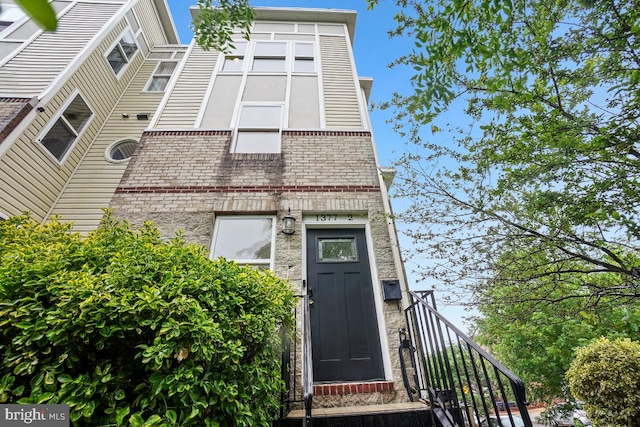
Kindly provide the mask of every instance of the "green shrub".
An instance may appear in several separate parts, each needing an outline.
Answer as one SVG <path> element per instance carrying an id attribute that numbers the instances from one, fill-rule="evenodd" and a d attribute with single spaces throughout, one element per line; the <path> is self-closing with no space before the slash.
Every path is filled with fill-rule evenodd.
<path id="1" fill-rule="evenodd" d="M 99 229 L 83 238 L 56 219 L 41 226 L 25 216 L 12 218 L 0 225 L 0 403 L 58 403 L 70 405 L 73 425 L 268 426 L 277 413 L 282 383 L 280 376 L 280 340 L 276 331 L 282 324 L 290 324 L 295 297 L 289 285 L 269 272 L 259 272 L 221 259 L 213 261 L 206 258 L 201 247 L 185 243 L 180 237 L 163 243 L 155 226 L 146 223 L 138 232 L 106 215 Z"/>
<path id="2" fill-rule="evenodd" d="M 592 343 L 579 349 L 575 358 L 566 374 L 571 392 L 576 398 L 585 402 L 585 410 L 595 426 L 640 426 L 640 358 L 640 344 L 626 339 L 618 339 L 610 341 L 606 338 L 600 338 Z"/>

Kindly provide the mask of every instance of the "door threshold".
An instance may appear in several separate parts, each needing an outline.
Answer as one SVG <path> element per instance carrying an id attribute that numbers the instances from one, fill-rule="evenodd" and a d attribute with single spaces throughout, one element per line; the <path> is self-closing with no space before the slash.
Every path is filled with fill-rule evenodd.
<path id="1" fill-rule="evenodd" d="M 394 383 L 391 381 L 370 381 L 366 382 L 331 383 L 327 384 L 317 384 L 313 386 L 313 392 L 314 396 L 329 396 L 353 394 L 357 394 L 374 393 L 378 392 L 387 393 L 394 391 Z"/>

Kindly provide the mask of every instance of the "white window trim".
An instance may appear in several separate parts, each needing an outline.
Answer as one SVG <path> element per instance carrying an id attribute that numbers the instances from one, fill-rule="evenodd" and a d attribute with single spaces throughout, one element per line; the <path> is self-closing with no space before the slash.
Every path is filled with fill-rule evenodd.
<path id="1" fill-rule="evenodd" d="M 78 89 L 76 89 L 68 97 L 55 115 L 50 118 L 48 124 L 38 136 L 36 139 L 37 144 L 49 157 L 59 165 L 63 165 L 66 160 L 84 134 L 86 129 L 89 127 L 92 121 L 95 116 L 95 112 L 86 98 L 82 95 Z M 48 150 L 42 143 L 43 138 L 46 136 L 51 129 L 63 115 L 63 114 L 76 97 L 76 96 L 80 96 L 91 112 L 91 115 L 80 131 L 76 133 L 76 129 L 71 126 L 70 127 L 76 135 L 74 141 L 69 146 L 61 159 L 59 159 Z"/>
<path id="2" fill-rule="evenodd" d="M 172 78 L 178 68 L 179 60 L 171 59 L 160 59 L 155 67 L 153 72 L 144 87 L 143 92 L 150 93 L 162 93 L 166 92 L 167 87 L 169 87 Z M 153 82 L 154 77 L 169 77 L 168 81 L 165 87 L 162 91 L 154 90 L 150 90 L 151 83 Z M 171 62 L 175 64 L 175 65 L 171 74 L 158 74 L 157 72 L 162 62 Z"/>
<path id="3" fill-rule="evenodd" d="M 252 132 L 269 132 L 278 133 L 279 137 L 279 141 L 277 153 L 282 153 L 282 132 L 284 125 L 284 121 L 286 106 L 286 102 L 240 102 L 236 111 L 235 117 L 232 119 L 235 124 L 233 128 L 233 135 L 230 153 L 235 153 L 237 145 L 238 133 L 242 131 Z M 280 106 L 280 117 L 278 129 L 269 127 L 259 126 L 252 127 L 248 126 L 241 127 L 240 122 L 242 115 L 242 111 L 243 107 L 251 107 L 254 106 L 261 106 L 265 107 Z M 241 153 L 245 155 L 250 153 Z M 253 154 L 260 154 L 257 152 Z"/>
<path id="4" fill-rule="evenodd" d="M 116 164 L 127 163 L 132 158 L 130 157 L 124 159 L 116 160 L 111 157 L 111 151 L 118 145 L 122 143 L 130 141 L 135 142 L 139 145 L 140 140 L 136 137 L 126 137 L 128 138 L 123 138 L 116 141 L 108 146 L 105 150 L 104 155 L 107 162 Z"/>
<path id="5" fill-rule="evenodd" d="M 140 52 L 140 48 L 137 41 L 136 35 L 127 24 L 127 28 L 117 37 L 115 42 L 111 44 L 109 48 L 104 52 L 103 57 L 107 65 L 118 79 L 125 73 L 129 65 L 132 61 Z M 108 57 L 111 52 L 116 48 L 119 50 L 125 61 L 124 66 L 116 73 L 115 71 L 109 62 Z M 136 50 L 132 56 L 128 58 L 121 46 L 120 43 L 127 33 L 130 35 L 136 47 Z"/>
<path id="6" fill-rule="evenodd" d="M 231 214 L 227 215 L 221 214 L 214 219 L 214 228 L 211 240 L 211 246 L 209 256 L 210 259 L 214 259 L 214 254 L 216 238 L 219 231 L 220 223 L 219 219 L 223 218 L 262 219 L 271 219 L 272 221 L 270 258 L 268 262 L 255 262 L 262 260 L 250 259 L 229 259 L 241 265 L 261 265 L 268 266 L 269 270 L 274 270 L 275 251 L 276 241 L 277 217 L 274 215 L 253 215 Z"/>

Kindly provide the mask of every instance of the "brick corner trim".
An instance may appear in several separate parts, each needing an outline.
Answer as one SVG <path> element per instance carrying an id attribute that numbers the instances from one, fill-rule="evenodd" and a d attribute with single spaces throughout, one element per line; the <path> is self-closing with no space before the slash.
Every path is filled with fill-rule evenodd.
<path id="1" fill-rule="evenodd" d="M 377 381 L 375 382 L 362 382 L 346 383 L 328 384 L 314 385 L 314 389 L 313 392 L 315 396 L 346 395 L 349 394 L 360 394 L 380 392 L 394 392 L 394 383 L 390 381 Z"/>

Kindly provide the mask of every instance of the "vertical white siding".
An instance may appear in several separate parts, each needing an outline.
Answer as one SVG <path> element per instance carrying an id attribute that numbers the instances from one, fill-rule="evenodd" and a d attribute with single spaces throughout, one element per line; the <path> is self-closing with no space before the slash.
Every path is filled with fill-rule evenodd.
<path id="1" fill-rule="evenodd" d="M 346 38 L 337 36 L 320 36 L 322 78 L 326 125 L 327 129 L 360 129 L 364 128 L 363 122 L 360 113 L 356 89 L 356 82 L 353 77 L 353 73 Z"/>
<path id="2" fill-rule="evenodd" d="M 194 127 L 199 111 L 215 68 L 219 53 L 214 51 L 205 51 L 196 46 L 191 52 L 167 103 L 161 113 L 156 128 L 162 129 L 173 128 L 190 128 Z"/>

